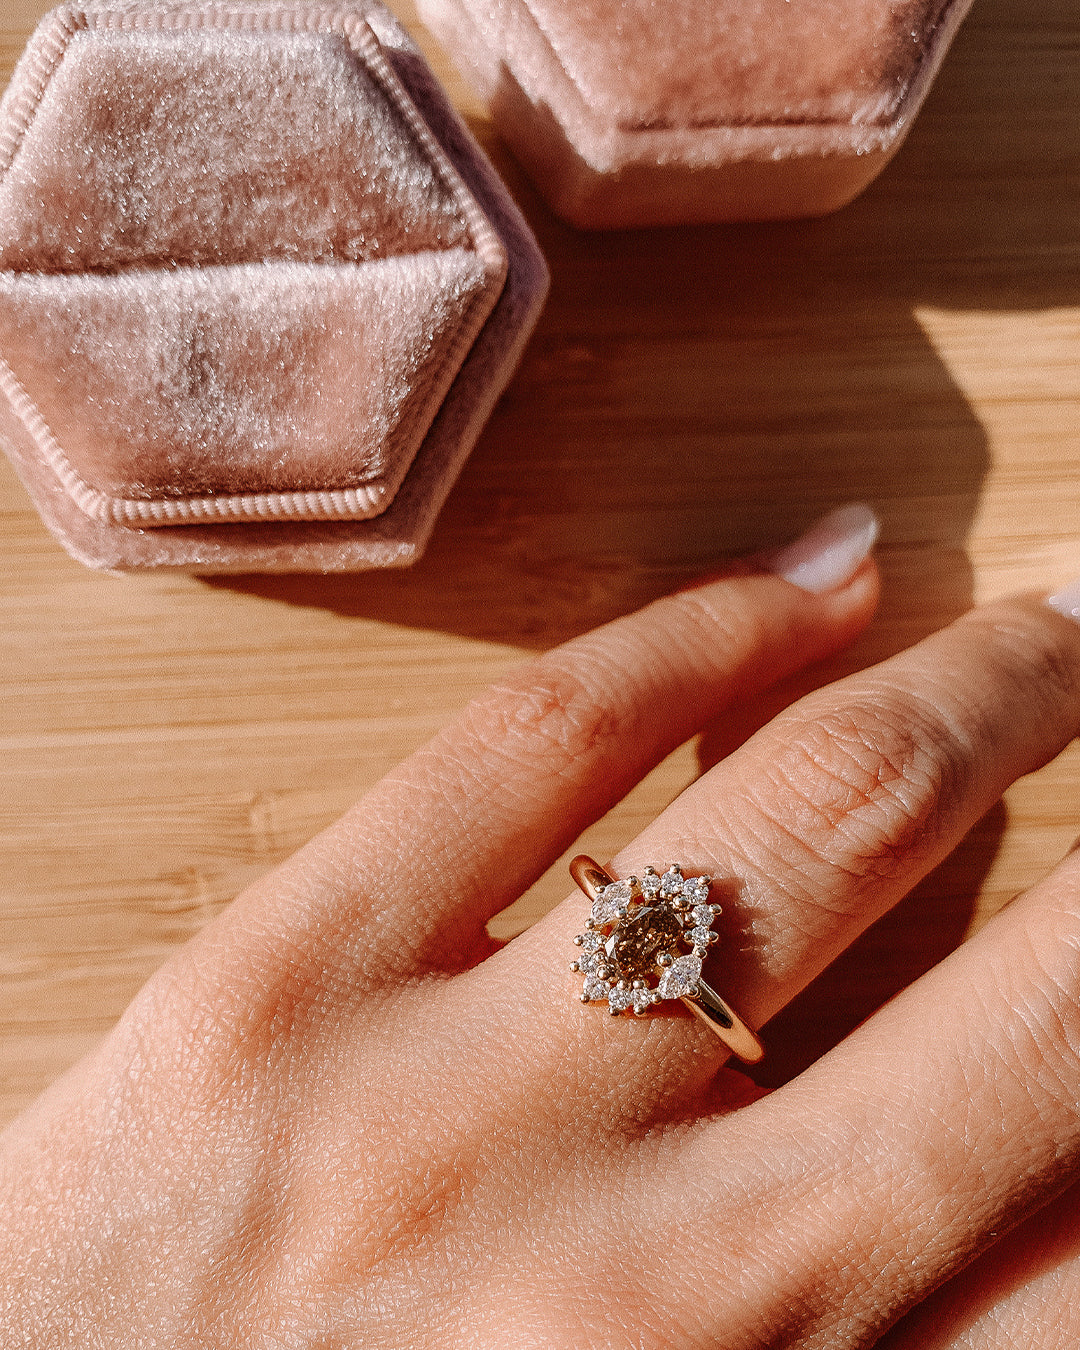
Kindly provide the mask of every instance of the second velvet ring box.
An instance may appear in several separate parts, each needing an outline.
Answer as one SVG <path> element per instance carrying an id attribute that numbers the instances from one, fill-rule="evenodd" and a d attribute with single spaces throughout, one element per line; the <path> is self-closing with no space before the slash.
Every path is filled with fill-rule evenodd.
<path id="1" fill-rule="evenodd" d="M 91 0 L 56 9 L 41 22 L 0 105 L 0 436 L 44 519 L 71 554 L 90 565 L 119 570 L 158 566 L 210 572 L 350 569 L 410 562 L 422 550 L 440 506 L 521 354 L 546 292 L 547 271 L 531 232 L 399 23 L 375 0 L 343 3 Z"/>
<path id="2" fill-rule="evenodd" d="M 577 226 L 596 228 L 821 215 L 847 203 L 875 177 L 901 143 L 972 0 L 417 0 L 421 14 L 489 103 L 496 125 L 556 211 Z"/>

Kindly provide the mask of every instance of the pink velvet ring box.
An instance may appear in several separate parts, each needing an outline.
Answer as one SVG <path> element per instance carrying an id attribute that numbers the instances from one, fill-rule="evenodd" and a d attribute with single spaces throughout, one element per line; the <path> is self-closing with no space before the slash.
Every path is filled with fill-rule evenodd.
<path id="1" fill-rule="evenodd" d="M 824 215 L 848 202 L 882 169 L 904 138 L 971 0 L 417 0 L 421 15 L 488 103 L 501 133 L 558 214 L 583 229 Z"/>
<path id="2" fill-rule="evenodd" d="M 279 0 L 263 3 L 89 2 L 57 8 L 38 26 L 0 106 L 0 437 L 48 526 L 77 559 L 109 570 L 161 566 L 208 572 L 342 570 L 408 563 L 422 551 L 442 503 L 536 324 L 547 285 L 547 271 L 531 232 L 400 25 L 374 0 L 331 5 Z"/>

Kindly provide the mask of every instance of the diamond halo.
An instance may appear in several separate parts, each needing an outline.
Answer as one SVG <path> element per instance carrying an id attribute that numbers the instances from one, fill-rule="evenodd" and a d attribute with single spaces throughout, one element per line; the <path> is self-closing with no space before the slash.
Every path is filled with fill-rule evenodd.
<path id="1" fill-rule="evenodd" d="M 607 1002 L 610 1013 L 642 1015 L 654 1004 L 696 994 L 706 951 L 718 936 L 713 927 L 722 907 L 707 902 L 711 880 L 708 876 L 684 877 L 680 865 L 672 864 L 661 876 L 651 866 L 640 876 L 612 882 L 597 889 L 585 931 L 573 939 L 584 954 L 572 963 L 572 969 L 584 975 L 581 1002 Z"/>

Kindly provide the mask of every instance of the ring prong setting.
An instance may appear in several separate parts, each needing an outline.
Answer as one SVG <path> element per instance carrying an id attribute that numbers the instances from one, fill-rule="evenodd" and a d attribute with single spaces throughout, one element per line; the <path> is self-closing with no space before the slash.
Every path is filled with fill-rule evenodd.
<path id="1" fill-rule="evenodd" d="M 587 858 L 588 871 L 575 873 L 575 878 L 593 901 L 592 911 L 574 942 L 589 953 L 572 963 L 571 969 L 584 975 L 588 1002 L 607 1002 L 611 1014 L 629 1012 L 639 1015 L 666 999 L 690 997 L 709 946 L 718 938 L 711 926 L 720 909 L 707 901 L 711 880 L 708 876 L 686 877 L 680 864 L 671 863 L 661 875 L 652 865 L 621 881 L 598 882 L 606 873 Z"/>

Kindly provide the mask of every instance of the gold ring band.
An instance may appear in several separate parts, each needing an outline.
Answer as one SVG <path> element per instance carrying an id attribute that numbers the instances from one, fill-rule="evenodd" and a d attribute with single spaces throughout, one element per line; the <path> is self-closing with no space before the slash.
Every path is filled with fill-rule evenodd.
<path id="1" fill-rule="evenodd" d="M 701 977 L 701 965 L 708 947 L 718 937 L 712 927 L 721 907 L 708 904 L 710 877 L 684 877 L 680 865 L 672 864 L 663 875 L 648 867 L 641 878 L 631 877 L 618 881 L 586 854 L 577 856 L 569 865 L 572 878 L 593 904 L 585 932 L 574 940 L 585 952 L 571 967 L 585 976 L 582 1002 L 607 1002 L 612 1015 L 628 1012 L 641 1015 L 658 1002 L 677 998 L 710 1028 L 741 1061 L 757 1064 L 765 1051 L 757 1035 Z M 691 950 L 681 951 L 680 942 Z"/>

